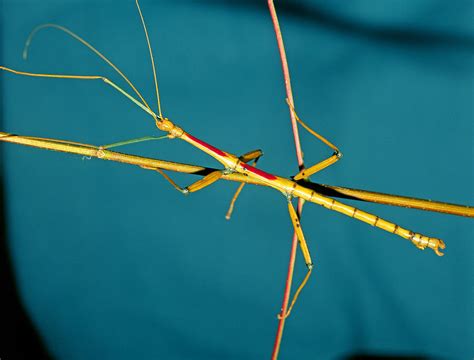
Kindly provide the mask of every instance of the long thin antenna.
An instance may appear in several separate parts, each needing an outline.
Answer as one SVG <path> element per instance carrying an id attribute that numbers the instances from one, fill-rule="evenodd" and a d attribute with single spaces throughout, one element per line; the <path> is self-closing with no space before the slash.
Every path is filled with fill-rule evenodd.
<path id="1" fill-rule="evenodd" d="M 54 28 L 64 32 L 72 37 L 81 43 L 92 51 L 110 66 L 123 78 L 138 96 L 144 105 L 153 113 L 151 109 L 146 101 L 141 94 L 128 78 L 124 74 L 123 72 L 104 55 L 89 43 L 81 37 L 69 29 L 62 26 L 56 24 L 52 24 L 48 23 L 48 24 L 39 25 L 31 32 L 25 44 L 23 52 L 23 57 L 25 61 L 27 59 L 28 55 L 29 48 L 33 39 L 37 32 L 43 29 L 48 28 Z"/>
<path id="2" fill-rule="evenodd" d="M 144 30 L 146 37 L 147 42 L 151 61 L 152 65 L 154 80 L 156 93 L 158 109 L 159 116 L 162 120 L 162 115 L 160 98 L 158 84 L 155 66 L 153 54 L 152 49 L 150 42 L 148 33 L 144 18 L 138 0 L 136 0 L 136 4 L 141 20 Z"/>

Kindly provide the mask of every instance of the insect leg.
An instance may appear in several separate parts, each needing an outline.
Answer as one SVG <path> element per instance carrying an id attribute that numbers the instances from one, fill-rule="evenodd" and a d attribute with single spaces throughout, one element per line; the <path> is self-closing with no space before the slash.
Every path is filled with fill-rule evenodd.
<path id="1" fill-rule="evenodd" d="M 239 159 L 240 160 L 245 163 L 247 163 L 253 160 L 254 160 L 254 165 L 259 159 L 259 158 L 263 156 L 263 151 L 259 149 L 255 150 L 254 150 L 240 156 Z"/>
<path id="2" fill-rule="evenodd" d="M 133 102 L 143 110 L 156 119 L 157 115 L 152 111 L 146 102 L 142 103 L 106 77 L 98 75 L 80 75 L 58 74 L 51 74 L 35 73 L 20 71 L 9 68 L 0 65 L 0 70 L 6 71 L 12 73 L 19 75 L 32 77 L 53 78 L 67 79 L 90 80 L 101 80 L 108 85 L 114 88 Z"/>
<path id="3" fill-rule="evenodd" d="M 223 174 L 221 170 L 217 170 L 210 173 L 199 180 L 186 187 L 181 187 L 174 181 L 162 170 L 158 168 L 153 168 L 143 167 L 149 169 L 154 170 L 161 174 L 175 189 L 184 194 L 192 193 L 200 190 L 212 184 L 221 178 Z"/>
<path id="4" fill-rule="evenodd" d="M 249 152 L 239 157 L 239 160 L 245 163 L 247 163 L 253 160 L 253 164 L 251 165 L 255 166 L 260 157 L 263 156 L 263 152 L 261 150 L 257 149 Z M 234 207 L 235 203 L 243 188 L 245 184 L 246 183 L 241 183 L 237 189 L 234 195 L 231 200 L 228 211 L 227 212 L 225 217 L 228 221 L 230 219 L 233 212 Z"/>
<path id="5" fill-rule="evenodd" d="M 289 316 L 293 307 L 295 304 L 302 290 L 306 284 L 311 274 L 313 268 L 313 264 L 311 258 L 310 253 L 307 246 L 301 226 L 299 218 L 290 200 L 288 200 L 288 209 L 289 213 L 293 226 L 298 238 L 299 245 L 302 251 L 308 271 L 305 277 L 301 283 L 293 296 L 292 302 L 285 315 L 283 315 L 285 318 Z"/>
<path id="6" fill-rule="evenodd" d="M 313 174 L 320 171 L 329 166 L 333 164 L 341 158 L 342 154 L 338 148 L 321 135 L 313 130 L 299 118 L 293 106 L 286 100 L 297 121 L 310 133 L 329 147 L 334 150 L 333 155 L 322 161 L 308 168 L 301 170 L 298 174 L 293 177 L 294 180 L 298 180 L 302 179 L 307 178 Z"/>
<path id="7" fill-rule="evenodd" d="M 127 140 L 105 145 L 98 147 L 101 149 L 108 149 L 131 144 L 138 143 L 146 141 L 157 140 L 167 139 L 168 135 L 158 137 L 154 136 L 149 136 L 132 139 Z"/>

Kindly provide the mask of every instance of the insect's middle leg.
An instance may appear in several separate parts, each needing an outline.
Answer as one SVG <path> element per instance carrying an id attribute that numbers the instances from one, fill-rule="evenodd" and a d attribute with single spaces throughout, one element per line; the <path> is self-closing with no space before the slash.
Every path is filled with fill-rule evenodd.
<path id="1" fill-rule="evenodd" d="M 257 149 L 244 154 L 239 157 L 239 161 L 240 160 L 245 163 L 247 163 L 253 160 L 254 160 L 253 166 L 254 165 L 255 165 L 258 160 L 263 156 L 263 151 L 259 149 Z"/>
<path id="2" fill-rule="evenodd" d="M 292 178 L 295 180 L 299 180 L 302 179 L 307 178 L 313 174 L 322 170 L 338 161 L 342 156 L 342 154 L 338 148 L 321 135 L 313 130 L 299 118 L 293 106 L 286 100 L 297 121 L 310 133 L 329 147 L 334 151 L 333 155 L 322 161 L 308 168 L 302 170 Z"/>
<path id="3" fill-rule="evenodd" d="M 195 182 L 188 186 L 183 188 L 178 185 L 173 179 L 162 170 L 158 168 L 151 168 L 143 166 L 145 168 L 159 172 L 175 189 L 184 194 L 186 194 L 198 191 L 210 185 L 218 180 L 222 177 L 223 173 L 220 169 L 212 172 Z M 160 137 L 149 136 L 135 139 L 133 139 L 119 142 L 99 147 L 99 149 L 108 149 L 131 144 L 152 140 L 158 140 L 165 139 L 169 138 L 168 134 Z"/>
<path id="4" fill-rule="evenodd" d="M 158 168 L 152 168 L 152 170 L 155 170 L 161 174 L 175 189 L 184 194 L 196 192 L 212 184 L 221 178 L 223 174 L 223 171 L 219 170 L 214 171 L 188 186 L 183 188 L 176 184 L 177 183 L 170 178 L 164 171 Z"/>
<path id="5" fill-rule="evenodd" d="M 245 163 L 247 163 L 253 160 L 253 164 L 251 165 L 255 166 L 258 160 L 263 156 L 263 152 L 261 150 L 257 149 L 249 152 L 239 157 L 239 160 Z M 228 221 L 230 219 L 234 208 L 235 203 L 242 190 L 245 185 L 245 183 L 241 183 L 237 189 L 234 195 L 231 200 L 228 211 L 227 212 L 225 217 Z"/>

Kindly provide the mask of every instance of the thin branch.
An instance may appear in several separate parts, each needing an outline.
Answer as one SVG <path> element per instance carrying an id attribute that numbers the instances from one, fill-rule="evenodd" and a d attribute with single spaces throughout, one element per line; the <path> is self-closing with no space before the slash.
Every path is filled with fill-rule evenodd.
<path id="1" fill-rule="evenodd" d="M 291 108 L 295 108 L 291 84 L 290 74 L 283 40 L 276 11 L 274 5 L 273 0 L 268 0 L 268 4 L 273 24 L 277 42 L 280 55 L 285 86 L 288 101 L 291 107 Z M 295 147 L 298 165 L 301 168 L 298 170 L 302 170 L 304 166 L 304 163 L 296 117 L 294 112 L 289 109 L 291 123 L 295 145 Z"/>
<path id="2" fill-rule="evenodd" d="M 292 281 L 298 241 L 296 231 L 293 235 L 286 281 L 279 322 L 272 352 L 272 359 L 277 359 L 282 338 L 289 301 L 291 290 Z M 275 32 L 277 42 L 280 55 L 286 91 L 288 101 L 291 108 L 295 108 L 294 103 L 289 70 L 282 34 L 280 28 L 278 19 L 273 0 L 268 0 L 268 5 Z M 300 142 L 296 118 L 294 112 L 290 110 L 290 116 L 294 139 L 297 159 L 299 170 L 304 170 L 304 164 L 303 155 Z M 299 217 L 301 217 L 304 201 L 298 198 L 297 213 Z"/>

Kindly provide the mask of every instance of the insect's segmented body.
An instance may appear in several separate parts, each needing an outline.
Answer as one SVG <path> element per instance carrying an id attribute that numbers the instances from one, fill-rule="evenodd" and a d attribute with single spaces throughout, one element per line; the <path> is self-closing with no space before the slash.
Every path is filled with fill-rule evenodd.
<path id="1" fill-rule="evenodd" d="M 320 194 L 313 190 L 303 186 L 295 181 L 268 173 L 241 161 L 237 156 L 223 151 L 193 136 L 166 118 L 156 120 L 157 127 L 161 130 L 168 132 L 169 138 L 178 138 L 187 142 L 211 156 L 225 166 L 224 172 L 234 172 L 242 174 L 258 180 L 279 191 L 289 199 L 294 197 L 301 198 L 309 202 L 315 203 L 329 209 L 364 222 L 407 239 L 420 249 L 432 248 L 438 256 L 444 255 L 438 250 L 446 248 L 444 242 L 439 239 L 425 236 L 421 234 L 413 232 L 398 225 L 374 215 Z"/>

